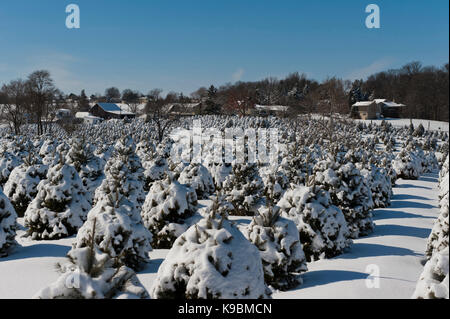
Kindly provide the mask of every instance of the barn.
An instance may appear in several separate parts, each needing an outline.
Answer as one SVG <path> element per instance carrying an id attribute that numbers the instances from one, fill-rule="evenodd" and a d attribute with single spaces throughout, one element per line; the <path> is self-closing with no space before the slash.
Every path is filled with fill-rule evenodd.
<path id="1" fill-rule="evenodd" d="M 383 116 L 386 118 L 401 118 L 403 110 L 405 107 L 405 105 L 390 101 L 386 99 L 375 99 L 375 101 L 380 108 Z"/>
<path id="2" fill-rule="evenodd" d="M 135 118 L 136 114 L 126 111 L 122 110 L 117 104 L 113 103 L 97 103 L 91 108 L 89 113 L 96 117 L 98 117 L 102 118 L 106 120 L 112 119 L 116 119 Z"/>
<path id="3" fill-rule="evenodd" d="M 381 114 L 381 109 L 379 105 L 374 101 L 361 101 L 352 105 L 352 116 L 357 117 L 364 120 L 380 118 Z"/>

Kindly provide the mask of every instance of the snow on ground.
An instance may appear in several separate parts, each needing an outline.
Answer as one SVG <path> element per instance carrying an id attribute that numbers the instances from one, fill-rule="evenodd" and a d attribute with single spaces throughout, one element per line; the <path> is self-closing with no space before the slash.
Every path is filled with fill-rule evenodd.
<path id="1" fill-rule="evenodd" d="M 437 174 L 426 174 L 417 181 L 409 180 L 398 180 L 391 207 L 374 211 L 374 219 L 376 226 L 374 233 L 370 236 L 355 240 L 349 252 L 337 257 L 308 264 L 308 271 L 303 275 L 304 283 L 297 289 L 286 292 L 274 294 L 274 298 L 411 298 L 416 286 L 417 281 L 422 270 L 427 239 L 431 231 L 433 224 L 439 213 L 437 197 Z M 376 283 L 368 279 L 368 274 L 373 274 L 375 278 L 379 278 L 379 288 L 368 288 L 365 282 Z M 379 277 L 373 271 L 370 265 L 377 265 L 379 269 Z"/>
<path id="2" fill-rule="evenodd" d="M 436 121 L 420 119 L 412 119 L 412 122 L 415 128 L 421 124 L 426 130 L 435 131 L 440 131 L 449 132 L 449 122 Z M 399 128 L 411 125 L 410 124 L 410 119 L 402 118 L 385 118 L 384 120 L 394 126 Z M 378 125 L 383 121 L 383 119 L 378 119 L 374 120 L 355 120 L 362 122 L 369 123 L 371 122 Z"/>
<path id="3" fill-rule="evenodd" d="M 439 213 L 437 195 L 437 174 L 426 174 L 418 180 L 399 180 L 395 189 L 391 207 L 375 210 L 374 215 L 376 226 L 374 233 L 367 237 L 355 240 L 348 253 L 329 259 L 308 264 L 308 272 L 303 274 L 303 284 L 297 288 L 286 292 L 275 292 L 273 298 L 411 298 L 419 276 L 422 271 L 427 238 Z M 75 237 L 52 241 L 35 241 L 19 237 L 25 233 L 23 229 L 18 232 L 18 240 L 21 245 L 9 256 L 0 260 L 0 298 L 30 298 L 42 288 L 57 280 L 59 276 L 55 269 L 55 263 L 63 261 Z M 169 250 L 155 250 L 150 253 L 151 261 L 145 269 L 138 273 L 138 277 L 148 291 L 155 279 L 159 267 Z M 376 264 L 379 268 L 379 288 L 367 288 L 366 284 L 369 273 L 375 274 L 367 266 Z M 247 217 L 231 217 L 242 228 L 251 221 Z M 20 224 L 24 221 L 19 219 Z"/>

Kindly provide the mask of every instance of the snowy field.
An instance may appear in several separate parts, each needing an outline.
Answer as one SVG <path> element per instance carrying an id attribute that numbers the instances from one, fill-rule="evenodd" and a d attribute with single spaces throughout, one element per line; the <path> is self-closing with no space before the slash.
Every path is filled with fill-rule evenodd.
<path id="1" fill-rule="evenodd" d="M 125 122 L 114 120 L 91 126 L 81 126 L 71 133 L 56 125 L 44 136 L 37 135 L 33 126 L 25 126 L 21 136 L 0 130 L 0 202 L 0 298 L 82 298 L 233 299 L 280 298 L 285 299 L 336 298 L 389 299 L 449 297 L 448 216 L 449 179 L 448 132 L 425 125 L 394 125 L 389 121 L 378 124 L 308 118 L 288 119 L 273 117 L 202 116 L 182 118 L 162 135 L 151 122 L 136 120 Z M 226 137 L 227 128 L 235 128 L 234 138 Z M 242 128 L 249 128 L 247 139 L 241 136 Z M 192 159 L 200 150 L 202 162 Z M 246 152 L 247 160 L 236 162 Z"/>
<path id="2" fill-rule="evenodd" d="M 421 124 L 422 124 L 425 129 L 432 131 L 438 131 L 449 132 L 449 123 L 447 122 L 427 120 L 417 119 L 412 119 L 412 122 L 415 128 Z M 395 127 L 402 127 L 409 126 L 411 122 L 410 119 L 387 118 L 384 121 L 388 122 Z M 355 120 L 359 122 L 369 123 L 371 122 L 375 124 L 380 124 L 384 120 L 379 119 L 377 120 Z"/>
<path id="3" fill-rule="evenodd" d="M 391 207 L 375 210 L 374 217 L 376 228 L 372 235 L 355 240 L 349 252 L 331 259 L 308 263 L 308 272 L 302 275 L 304 284 L 287 292 L 274 293 L 273 298 L 411 298 L 419 276 L 423 269 L 424 253 L 428 236 L 439 213 L 437 194 L 437 174 L 426 174 L 417 181 L 407 180 L 400 180 L 395 188 Z M 23 230 L 18 232 L 18 239 L 21 246 L 10 256 L 0 260 L 0 298 L 30 298 L 42 288 L 56 281 L 59 276 L 55 269 L 55 264 L 63 261 L 73 242 L 73 237 L 49 242 L 35 241 L 22 238 Z M 147 267 L 138 273 L 138 277 L 143 285 L 149 290 L 157 274 L 158 269 L 168 252 L 168 249 L 156 249 L 150 253 L 151 260 Z M 373 264 L 379 266 L 379 288 L 368 289 L 365 284 L 370 273 L 366 267 Z M 241 226 L 250 223 L 250 218 L 233 216 L 229 218 Z"/>

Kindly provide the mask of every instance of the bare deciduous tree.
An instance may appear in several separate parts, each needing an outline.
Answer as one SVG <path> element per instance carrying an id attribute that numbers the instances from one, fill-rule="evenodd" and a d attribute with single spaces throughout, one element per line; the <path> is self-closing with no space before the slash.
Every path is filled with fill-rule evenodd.
<path id="1" fill-rule="evenodd" d="M 26 119 L 25 115 L 27 112 L 28 105 L 27 96 L 27 83 L 20 79 L 19 80 L 15 80 L 3 86 L 0 93 L 4 97 L 3 106 L 1 110 L 1 114 L 4 119 L 8 122 L 10 126 L 12 131 L 16 134 L 20 134 L 20 130 L 21 126 L 25 123 Z"/>

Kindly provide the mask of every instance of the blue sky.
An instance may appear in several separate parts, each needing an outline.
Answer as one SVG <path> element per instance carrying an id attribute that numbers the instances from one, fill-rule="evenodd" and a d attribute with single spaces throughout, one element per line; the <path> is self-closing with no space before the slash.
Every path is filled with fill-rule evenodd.
<path id="1" fill-rule="evenodd" d="M 427 65 L 440 66 L 449 61 L 449 2 L 445 0 L 347 0 L 343 1 L 329 0 L 130 0 L 0 0 L 0 84 L 24 76 L 37 69 L 49 69 L 57 86 L 66 93 L 78 93 L 83 88 L 88 93 L 103 93 L 106 87 L 113 86 L 137 89 L 145 93 L 154 88 L 162 88 L 166 92 L 173 90 L 188 94 L 201 86 L 218 85 L 239 80 L 248 81 L 257 80 L 270 76 L 283 77 L 294 71 L 303 72 L 310 77 L 320 81 L 332 75 L 348 79 L 363 78 L 372 73 L 400 66 L 416 59 Z M 380 6 L 381 12 L 381 29 L 367 29 L 365 7 L 372 2 Z M 67 29 L 65 7 L 71 3 L 79 5 L 81 13 L 81 29 Z"/>

